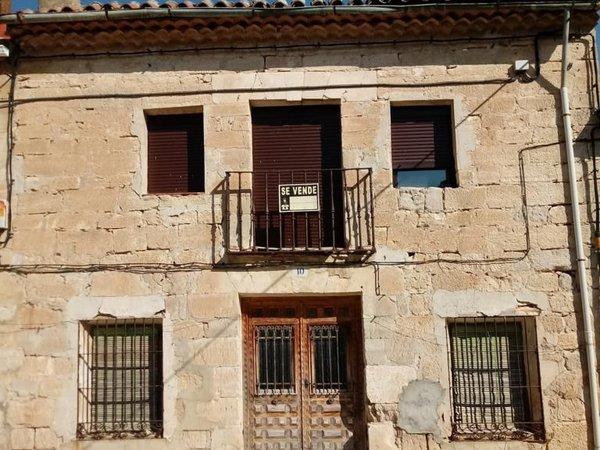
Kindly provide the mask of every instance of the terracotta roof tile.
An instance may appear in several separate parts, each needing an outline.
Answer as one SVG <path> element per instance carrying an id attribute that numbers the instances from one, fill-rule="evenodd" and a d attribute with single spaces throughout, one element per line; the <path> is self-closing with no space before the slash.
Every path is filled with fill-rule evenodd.
<path id="1" fill-rule="evenodd" d="M 295 8 L 309 6 L 342 5 L 360 6 L 365 5 L 395 5 L 414 6 L 438 3 L 466 5 L 481 3 L 473 0 L 342 0 L 220 0 L 212 2 L 208 0 L 185 0 L 181 1 L 171 0 L 164 0 L 158 1 L 150 0 L 139 3 L 135 1 L 95 2 L 86 5 L 74 7 L 68 6 L 57 9 L 40 9 L 39 11 L 25 10 L 19 12 L 23 14 L 38 12 L 43 13 L 96 11 L 105 10 L 111 11 L 124 10 L 133 10 L 151 8 L 167 8 L 171 9 L 188 8 L 186 9 L 213 7 L 223 7 L 232 8 L 236 7 L 249 8 Z M 519 0 L 497 0 L 498 6 L 509 6 Z M 547 4 L 553 2 L 546 0 L 529 0 L 533 3 L 539 2 Z M 575 3 L 589 4 L 591 2 L 575 1 Z"/>
<path id="2" fill-rule="evenodd" d="M 337 14 L 331 11 L 326 14 L 290 14 L 204 15 L 199 18 L 173 14 L 168 17 L 131 17 L 112 20 L 21 22 L 10 26 L 11 36 L 17 40 L 24 54 L 94 53 L 103 50 L 120 52 L 126 49 L 142 50 L 186 47 L 197 48 L 218 43 L 219 47 L 269 42 L 286 43 L 360 39 L 364 37 L 389 40 L 412 37 L 457 36 L 497 33 L 508 30 L 518 30 L 529 33 L 560 28 L 562 17 L 561 11 L 536 10 L 520 11 L 509 8 L 493 9 L 455 8 L 451 9 L 437 8 L 419 9 L 388 14 L 360 13 L 358 5 L 352 14 Z M 300 8 L 311 0 L 187 0 L 181 3 L 169 0 L 159 7 L 174 9 L 183 8 Z M 101 11 L 105 9 L 135 10 L 157 7 L 155 2 L 96 4 L 85 5 L 85 11 Z M 574 27 L 589 30 L 595 25 L 596 15 L 589 11 L 579 11 L 574 16 Z M 357 3 L 375 0 L 312 0 L 312 6 L 337 4 L 343 1 Z"/>

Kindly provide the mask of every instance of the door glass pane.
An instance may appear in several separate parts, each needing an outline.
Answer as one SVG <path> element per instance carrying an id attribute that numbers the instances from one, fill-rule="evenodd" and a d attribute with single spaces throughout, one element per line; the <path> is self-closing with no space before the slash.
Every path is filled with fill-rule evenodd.
<path id="1" fill-rule="evenodd" d="M 255 334 L 257 357 L 257 389 L 259 393 L 267 394 L 278 393 L 289 393 L 294 391 L 293 368 L 293 342 L 294 338 L 293 333 L 293 327 L 289 325 L 256 326 Z"/>
<path id="2" fill-rule="evenodd" d="M 312 385 L 313 389 L 319 391 L 336 392 L 347 389 L 347 344 L 346 329 L 337 325 L 312 326 L 310 330 L 313 365 L 312 377 L 313 375 Z"/>

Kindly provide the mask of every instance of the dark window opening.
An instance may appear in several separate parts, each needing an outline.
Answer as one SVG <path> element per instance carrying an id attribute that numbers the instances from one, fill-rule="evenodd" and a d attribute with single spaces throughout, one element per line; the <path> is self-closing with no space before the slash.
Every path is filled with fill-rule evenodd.
<path id="1" fill-rule="evenodd" d="M 347 369 L 347 344 L 346 329 L 337 325 L 322 325 L 311 327 L 310 332 L 312 347 L 313 375 L 313 381 L 312 385 L 313 389 L 318 391 L 339 392 L 348 388 Z"/>
<path id="2" fill-rule="evenodd" d="M 257 371 L 257 388 L 259 393 L 268 394 L 285 392 L 290 393 L 294 392 L 294 377 L 293 379 L 294 368 L 293 357 L 294 339 L 293 326 L 260 326 L 256 327 L 255 332 Z"/>
<path id="3" fill-rule="evenodd" d="M 452 115 L 451 107 L 446 105 L 436 105 L 434 106 L 402 106 L 392 107 L 391 114 L 392 163 L 394 187 L 456 187 L 456 179 L 453 146 L 453 138 Z"/>
<path id="4" fill-rule="evenodd" d="M 175 115 L 152 115 L 146 117 L 148 136 L 148 192 L 159 194 L 204 192 L 204 169 L 203 118 L 202 114 L 177 114 Z"/>
<path id="5" fill-rule="evenodd" d="M 507 318 L 463 318 L 450 320 L 448 324 L 449 338 L 449 357 L 451 369 L 452 416 L 453 439 L 500 439 L 543 440 L 544 436 L 537 343 L 533 318 Z"/>
<path id="6" fill-rule="evenodd" d="M 253 169 L 252 180 L 252 197 L 255 232 L 255 245 L 261 249 L 302 248 L 341 248 L 345 247 L 344 208 L 344 186 L 347 176 L 342 170 L 341 135 L 341 113 L 338 105 L 316 105 L 311 106 L 258 107 L 252 109 Z M 280 213 L 279 208 L 279 184 L 315 183 L 319 185 L 318 211 Z"/>
<path id="7" fill-rule="evenodd" d="M 110 320 L 82 323 L 80 329 L 78 424 L 77 433 L 79 438 L 95 438 L 161 437 L 163 426 L 162 394 L 163 390 L 162 367 L 162 326 L 151 319 L 136 319 L 126 321 Z"/>

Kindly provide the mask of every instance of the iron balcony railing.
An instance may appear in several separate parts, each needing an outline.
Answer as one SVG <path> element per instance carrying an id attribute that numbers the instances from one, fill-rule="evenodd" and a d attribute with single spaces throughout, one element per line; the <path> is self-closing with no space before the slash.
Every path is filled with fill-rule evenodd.
<path id="1" fill-rule="evenodd" d="M 250 254 L 276 252 L 319 253 L 360 253 L 367 255 L 375 251 L 374 237 L 372 168 L 350 168 L 344 169 L 257 171 L 227 171 L 224 186 L 224 243 L 228 254 Z"/>

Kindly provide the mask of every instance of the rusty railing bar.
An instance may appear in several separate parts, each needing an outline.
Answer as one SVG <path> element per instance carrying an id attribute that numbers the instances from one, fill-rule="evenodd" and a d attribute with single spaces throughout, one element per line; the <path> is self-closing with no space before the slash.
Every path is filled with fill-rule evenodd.
<path id="1" fill-rule="evenodd" d="M 372 185 L 373 172 L 372 168 L 368 168 L 369 187 L 370 217 L 368 221 L 370 225 L 371 231 L 371 242 L 370 244 L 372 248 L 375 248 L 375 230 L 374 207 L 373 184 Z"/>
<path id="2" fill-rule="evenodd" d="M 251 237 L 250 235 L 251 243 L 251 251 L 256 251 L 256 218 L 255 209 L 254 196 L 252 192 L 253 190 L 252 188 L 254 184 L 254 174 L 251 172 L 242 172 L 250 174 L 250 183 L 251 189 L 250 193 L 251 215 Z M 242 251 L 243 247 L 239 249 Z"/>
<path id="3" fill-rule="evenodd" d="M 280 251 L 283 247 L 283 219 L 284 221 L 283 215 L 280 210 L 279 212 L 278 210 L 278 215 L 279 237 L 279 249 Z M 279 191 L 279 186 L 281 183 L 281 172 L 278 172 L 278 190 L 277 194 L 278 200 L 279 201 L 280 192 Z"/>
<path id="4" fill-rule="evenodd" d="M 358 238 L 359 242 L 358 243 L 358 248 L 363 248 L 362 241 L 362 222 L 361 217 L 362 219 L 361 210 L 362 209 L 361 202 L 361 185 L 360 172 L 360 168 L 356 168 L 355 170 L 357 182 L 357 208 Z"/>
<path id="5" fill-rule="evenodd" d="M 231 172 L 227 171 L 226 173 L 225 182 L 226 195 L 224 196 L 225 204 L 225 220 L 224 225 L 225 229 L 224 231 L 225 249 L 230 251 L 230 206 L 229 208 L 230 200 L 230 195 L 231 191 L 230 186 L 230 178 Z"/>
<path id="6" fill-rule="evenodd" d="M 269 191 L 268 178 L 268 174 L 269 173 L 265 172 L 265 197 L 266 205 L 265 210 L 266 208 L 265 214 L 266 218 L 265 235 L 266 236 L 265 249 L 267 252 L 269 249 L 269 234 L 270 226 L 269 203 Z"/>
<path id="7" fill-rule="evenodd" d="M 322 251 L 323 231 L 323 217 L 321 205 L 319 205 L 318 216 L 318 249 Z M 321 171 L 317 171 L 317 182 L 320 187 L 322 184 L 322 175 Z M 322 194 L 319 189 L 318 203 L 322 200 L 320 198 Z"/>
<path id="8" fill-rule="evenodd" d="M 295 212 L 291 212 L 292 232 L 292 251 L 295 251 L 296 247 L 296 214 Z M 291 184 L 295 183 L 294 182 L 294 170 L 290 170 L 291 178 Z"/>
<path id="9" fill-rule="evenodd" d="M 305 250 L 308 250 L 309 246 L 309 229 L 308 212 L 304 212 L 305 238 Z M 307 183 L 307 171 L 304 171 L 304 183 Z"/>
<path id="10" fill-rule="evenodd" d="M 329 173 L 330 195 L 331 216 L 332 238 L 332 246 L 334 252 L 337 247 L 336 243 L 335 222 L 335 206 L 333 190 L 333 172 L 331 169 L 327 169 Z"/>

